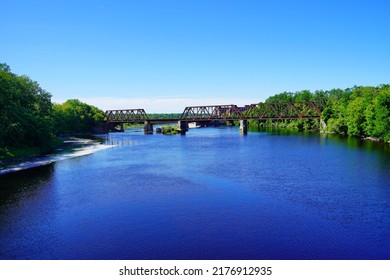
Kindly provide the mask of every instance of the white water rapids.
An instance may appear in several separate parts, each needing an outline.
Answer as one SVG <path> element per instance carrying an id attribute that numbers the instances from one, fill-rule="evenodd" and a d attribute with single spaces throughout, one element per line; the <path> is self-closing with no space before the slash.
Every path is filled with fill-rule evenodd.
<path id="1" fill-rule="evenodd" d="M 47 165 L 59 161 L 82 156 L 88 155 L 101 150 L 114 147 L 114 145 L 105 145 L 101 144 L 96 141 L 90 139 L 70 138 L 66 140 L 65 139 L 64 144 L 74 145 L 74 147 L 66 150 L 65 151 L 61 149 L 57 150 L 55 154 L 51 154 L 39 157 L 32 157 L 34 158 L 24 160 L 21 162 L 13 164 L 0 168 L 0 175 L 19 171 L 32 168 Z"/>

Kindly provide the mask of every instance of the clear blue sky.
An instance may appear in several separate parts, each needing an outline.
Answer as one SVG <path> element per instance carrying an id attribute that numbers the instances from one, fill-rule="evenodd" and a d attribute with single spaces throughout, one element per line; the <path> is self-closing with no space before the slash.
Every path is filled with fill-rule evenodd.
<path id="1" fill-rule="evenodd" d="M 376 85 L 390 83 L 390 1 L 369 0 L 365 1 L 343 1 L 221 0 L 150 0 L 44 1 L 0 0 L 1 27 L 0 62 L 8 63 L 14 73 L 28 75 L 53 95 L 53 101 L 60 102 L 70 98 L 77 98 L 105 109 L 143 107 L 151 112 L 181 111 L 184 105 L 199 105 L 207 103 L 245 103 L 263 101 L 269 96 L 285 91 L 312 90 L 351 87 L 355 85 Z"/>

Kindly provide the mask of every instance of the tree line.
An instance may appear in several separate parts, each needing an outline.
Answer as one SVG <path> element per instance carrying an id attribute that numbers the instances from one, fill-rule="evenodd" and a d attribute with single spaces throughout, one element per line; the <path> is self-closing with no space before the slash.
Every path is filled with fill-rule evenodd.
<path id="1" fill-rule="evenodd" d="M 62 104 L 53 104 L 51 101 L 51 94 L 45 90 L 41 88 L 39 84 L 26 76 L 20 76 L 11 72 L 10 66 L 0 63 L 0 158 L 22 155 L 17 151 L 26 150 L 31 152 L 31 148 L 34 148 L 34 152 L 44 152 L 49 150 L 58 142 L 56 136 L 63 133 L 86 133 L 91 131 L 93 127 L 102 123 L 104 119 L 104 112 L 95 107 L 76 100 L 69 100 Z"/>
<path id="2" fill-rule="evenodd" d="M 390 141 L 390 84 L 385 84 L 376 87 L 370 86 L 357 86 L 345 89 L 319 90 L 313 92 L 306 90 L 295 92 L 284 92 L 270 97 L 265 101 L 266 103 L 279 102 L 314 102 L 322 112 L 321 119 L 326 126 L 321 126 L 320 120 L 294 120 L 274 121 L 270 120 L 259 123 L 255 121 L 250 122 L 252 126 L 258 125 L 283 127 L 304 130 L 312 130 L 362 137 L 373 137 L 385 141 Z"/>

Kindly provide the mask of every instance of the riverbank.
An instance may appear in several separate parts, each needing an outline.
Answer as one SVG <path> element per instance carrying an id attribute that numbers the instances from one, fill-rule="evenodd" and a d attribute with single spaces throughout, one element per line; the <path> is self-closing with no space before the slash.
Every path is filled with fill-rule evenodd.
<path id="1" fill-rule="evenodd" d="M 342 133 L 326 129 L 326 127 L 319 126 L 315 126 L 311 127 L 309 126 L 305 128 L 304 126 L 300 127 L 296 126 L 296 123 L 289 123 L 283 122 L 269 123 L 271 124 L 264 123 L 258 124 L 249 122 L 249 129 L 256 130 L 261 128 L 268 129 L 279 129 L 290 130 L 300 132 L 312 132 L 320 134 L 328 135 L 337 135 L 341 137 L 353 137 L 360 140 L 371 142 L 376 142 L 390 145 L 390 140 L 388 141 L 384 140 L 379 137 L 370 136 L 366 135 L 350 135 L 347 133 Z M 230 124 L 225 124 L 228 125 Z"/>
<path id="2" fill-rule="evenodd" d="M 346 134 L 342 134 L 333 132 L 324 131 L 320 131 L 317 133 L 324 134 L 335 135 L 343 137 L 355 137 L 355 138 L 363 141 L 374 142 L 386 144 L 389 144 L 390 146 L 390 141 L 385 141 L 377 137 L 363 136 L 350 136 Z"/>
<path id="3" fill-rule="evenodd" d="M 88 155 L 100 150 L 110 148 L 114 145 L 104 145 L 97 139 L 83 138 L 67 136 L 67 137 L 59 137 L 59 143 L 50 153 L 44 154 L 38 153 L 27 156 L 20 157 L 16 158 L 0 160 L 0 175 L 19 171 L 32 168 L 50 164 L 54 162 L 81 156 Z"/>

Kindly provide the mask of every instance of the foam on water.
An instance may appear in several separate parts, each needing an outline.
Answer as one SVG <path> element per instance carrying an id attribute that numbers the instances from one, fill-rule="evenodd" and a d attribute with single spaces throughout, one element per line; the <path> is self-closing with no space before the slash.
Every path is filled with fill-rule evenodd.
<path id="1" fill-rule="evenodd" d="M 88 155 L 96 152 L 102 150 L 114 147 L 116 145 L 107 145 L 99 144 L 92 140 L 88 139 L 73 139 L 64 141 L 64 143 L 80 144 L 85 145 L 81 147 L 72 149 L 66 152 L 58 154 L 52 154 L 22 162 L 23 163 L 14 164 L 0 169 L 0 175 L 19 171 L 36 167 L 47 165 L 55 162 L 73 158 Z"/>

